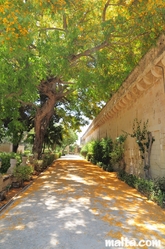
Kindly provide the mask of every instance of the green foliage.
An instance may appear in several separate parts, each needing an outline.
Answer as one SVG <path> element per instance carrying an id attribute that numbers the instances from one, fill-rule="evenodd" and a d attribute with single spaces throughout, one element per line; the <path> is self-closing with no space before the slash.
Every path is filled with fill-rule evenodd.
<path id="1" fill-rule="evenodd" d="M 148 124 L 148 120 L 145 122 L 143 122 L 143 125 L 141 125 L 142 121 L 138 121 L 136 118 L 133 123 L 133 133 L 129 135 L 132 135 L 130 136 L 136 138 L 136 143 L 138 144 L 142 159 L 144 159 L 144 155 L 145 153 L 149 148 L 150 143 L 149 136 L 148 136 L 150 132 L 149 132 L 147 128 Z M 155 140 L 152 136 L 152 140 L 151 142 L 152 144 Z"/>
<path id="2" fill-rule="evenodd" d="M 96 140 L 93 145 L 93 157 L 92 161 L 94 164 L 101 163 L 102 163 L 102 156 L 103 158 L 102 149 L 101 142 L 98 140 Z"/>
<path id="3" fill-rule="evenodd" d="M 107 101 L 117 90 L 125 79 L 147 50 L 155 43 L 155 39 L 164 31 L 164 1 L 117 1 L 111 4 L 107 1 L 98 0 L 88 1 L 84 0 L 80 1 L 62 1 L 58 0 L 54 1 L 21 1 L 15 0 L 11 1 L 3 0 L 1 5 L 0 18 L 0 26 L 1 34 L 0 39 L 1 45 L 0 52 L 0 83 L 1 87 L 0 98 L 0 120 L 11 120 L 6 127 L 8 134 L 13 135 L 12 139 L 15 145 L 21 140 L 23 131 L 29 130 L 29 122 L 33 125 L 36 109 L 43 108 L 43 102 L 38 100 L 39 90 L 42 82 L 53 77 L 59 78 L 56 89 L 51 89 L 46 97 L 47 101 L 52 94 L 57 94 L 56 98 L 55 109 L 63 109 L 63 113 L 62 118 L 69 119 L 70 126 L 77 126 L 83 122 L 83 115 L 93 118 L 99 111 L 103 101 Z M 26 118 L 21 115 L 20 108 L 26 106 L 28 110 Z M 4 122 L 0 128 L 0 140 L 4 130 Z M 47 135 L 47 144 L 52 145 L 51 137 Z M 81 117 L 78 122 L 78 117 Z"/>
<path id="4" fill-rule="evenodd" d="M 154 180 L 149 180 L 137 177 L 137 176 L 130 174 L 127 173 L 123 170 L 119 171 L 118 172 L 118 178 L 121 180 L 125 182 L 130 186 L 134 188 L 135 188 L 149 199 L 155 202 L 162 207 L 165 207 L 165 179 L 163 176 L 161 179 L 161 177 Z"/>
<path id="5" fill-rule="evenodd" d="M 124 143 L 126 139 L 127 135 L 121 135 L 113 142 L 111 138 L 102 138 L 101 140 L 97 140 L 89 142 L 83 146 L 81 150 L 81 154 L 88 160 L 102 168 L 107 171 L 113 171 L 113 166 L 116 162 L 120 162 L 123 160 L 124 148 Z"/>
<path id="6" fill-rule="evenodd" d="M 113 149 L 111 153 L 110 151 L 110 156 L 112 165 L 117 164 L 115 163 L 119 163 L 123 160 L 124 152 L 124 143 L 127 137 L 127 135 L 120 135 L 120 136 L 116 138 L 116 139 L 113 143 Z"/>
<path id="7" fill-rule="evenodd" d="M 136 140 L 137 145 L 138 143 L 140 153 L 143 160 L 144 164 L 145 177 L 148 179 L 152 178 L 151 177 L 149 169 L 150 169 L 150 161 L 151 151 L 152 145 L 155 140 L 152 135 L 152 134 L 147 128 L 148 124 L 148 120 L 142 124 L 141 125 L 142 121 L 138 121 L 137 119 L 134 119 L 133 126 L 133 133 L 128 135 L 135 138 Z"/>
<path id="8" fill-rule="evenodd" d="M 163 191 L 165 191 L 165 177 L 159 177 L 154 180 L 156 185 Z"/>
<path id="9" fill-rule="evenodd" d="M 42 160 L 38 160 L 34 161 L 34 168 L 37 172 L 41 172 L 45 169 L 52 164 L 55 159 L 55 154 L 51 153 L 45 153 L 47 154 L 43 154 L 42 157 L 43 159 Z"/>
<path id="10" fill-rule="evenodd" d="M 0 83 L 1 87 L 0 94 L 0 119 L 8 123 L 8 134 L 13 135 L 12 140 L 16 145 L 21 139 L 23 131 L 29 130 L 29 123 L 25 122 L 28 120 L 33 124 L 36 110 L 43 107 L 43 102 L 38 97 L 41 92 L 41 83 L 45 81 L 44 88 L 48 83 L 46 79 L 55 78 L 59 79 L 55 88 L 51 86 L 50 91 L 46 92 L 45 104 L 54 93 L 56 97 L 55 109 L 63 109 L 63 113 L 62 117 L 70 119 L 70 127 L 73 125 L 77 126 L 83 121 L 83 114 L 91 118 L 95 116 L 99 111 L 103 101 L 107 101 L 117 90 L 125 79 L 147 50 L 155 43 L 155 39 L 164 31 L 164 1 L 118 1 L 109 5 L 109 1 L 96 0 L 90 1 L 85 0 L 79 1 L 62 1 L 58 0 L 54 1 L 21 1 L 15 0 L 11 1 L 3 0 L 1 5 L 0 18 L 0 26 L 1 34 L 0 39 L 1 45 L 0 52 Z M 19 109 L 24 106 L 31 108 L 25 120 L 21 114 Z M 47 143 L 52 146 L 50 134 L 46 134 Z M 3 134 L 3 121 L 0 133 Z M 51 135 L 55 136 L 55 132 Z"/>
<path id="11" fill-rule="evenodd" d="M 26 181 L 30 180 L 31 177 L 33 172 L 33 167 L 31 166 L 24 165 L 20 165 L 16 167 L 15 168 L 13 174 L 14 177 L 19 181 Z"/>
<path id="12" fill-rule="evenodd" d="M 0 173 L 6 173 L 8 169 L 10 166 L 10 160 L 11 156 L 7 153 L 3 152 L 5 153 L 0 153 L 1 162 L 2 162 L 0 170 Z"/>
<path id="13" fill-rule="evenodd" d="M 73 129 L 67 127 L 66 126 L 64 130 L 63 128 L 62 140 L 61 144 L 61 148 L 64 150 L 67 146 L 74 145 L 75 142 L 77 141 L 78 137 L 76 133 Z"/>
<path id="14" fill-rule="evenodd" d="M 47 167 L 52 164 L 55 158 L 55 156 L 52 152 L 52 155 L 51 153 L 47 153 L 46 155 L 45 153 L 43 160 L 43 164 Z"/>
<path id="15" fill-rule="evenodd" d="M 54 159 L 57 159 L 61 157 L 61 152 L 55 152 L 54 155 Z"/>
<path id="16" fill-rule="evenodd" d="M 18 166 L 21 162 L 21 155 L 19 154 L 14 153 L 12 152 L 13 153 L 2 152 L 1 154 L 0 152 L 0 156 L 2 164 L 0 169 L 0 173 L 6 173 L 8 169 L 10 166 L 10 159 L 14 158 L 17 159 L 17 164 Z"/>
<path id="17" fill-rule="evenodd" d="M 92 159 L 93 163 L 98 164 L 99 162 L 99 165 L 106 165 L 108 168 L 108 166 L 110 163 L 110 152 L 112 151 L 113 143 L 111 139 L 109 138 L 102 138 L 100 141 L 98 140 L 93 143 L 93 154 Z"/>
<path id="18" fill-rule="evenodd" d="M 102 152 L 102 160 L 103 164 L 108 165 L 110 164 L 110 152 L 111 152 L 113 148 L 113 144 L 112 139 L 109 138 L 105 138 L 101 140 L 100 143 L 101 147 L 101 151 L 100 155 Z"/>
<path id="19" fill-rule="evenodd" d="M 42 172 L 45 168 L 45 166 L 43 164 L 43 160 L 36 160 L 33 162 L 34 168 L 37 172 Z"/>
<path id="20" fill-rule="evenodd" d="M 61 125 L 58 125 L 59 119 L 60 118 L 56 115 L 54 115 L 51 120 L 44 136 L 44 147 L 43 145 L 44 149 L 46 146 L 46 144 L 48 148 L 53 150 L 55 146 L 56 147 L 58 145 L 60 146 L 62 142 L 62 135 L 63 129 Z"/>
<path id="21" fill-rule="evenodd" d="M 112 171 L 112 167 L 110 163 L 110 152 L 111 152 L 113 147 L 113 143 L 111 139 L 109 138 L 104 138 L 99 141 L 99 140 L 92 141 L 83 146 L 80 153 L 90 161 L 95 164 L 96 164 L 101 167 L 103 167 L 103 169 L 108 171 Z"/>
<path id="22" fill-rule="evenodd" d="M 84 144 L 86 145 L 82 145 L 84 146 L 82 147 L 80 152 L 82 156 L 86 158 L 88 151 L 88 144 Z"/>

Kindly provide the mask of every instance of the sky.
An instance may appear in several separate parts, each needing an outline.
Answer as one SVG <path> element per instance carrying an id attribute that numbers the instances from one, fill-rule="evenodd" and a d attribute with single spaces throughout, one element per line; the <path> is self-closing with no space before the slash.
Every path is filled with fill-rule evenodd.
<path id="1" fill-rule="evenodd" d="M 81 138 L 84 134 L 88 128 L 89 127 L 92 121 L 89 123 L 89 125 L 83 126 L 79 128 L 81 128 L 81 132 L 77 133 L 78 137 L 78 141 L 77 142 L 79 146 L 80 144 L 80 140 Z"/>

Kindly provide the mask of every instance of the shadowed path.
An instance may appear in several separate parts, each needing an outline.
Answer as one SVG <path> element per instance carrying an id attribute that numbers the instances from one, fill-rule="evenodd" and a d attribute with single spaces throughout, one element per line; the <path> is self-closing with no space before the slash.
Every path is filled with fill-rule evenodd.
<path id="1" fill-rule="evenodd" d="M 84 160 L 79 157 L 69 155 L 69 157 L 64 157 L 54 162 L 48 170 L 41 174 L 39 178 L 24 192 L 5 210 L 1 213 L 0 228 L 0 248 L 3 249 L 67 249 L 105 249 L 105 240 L 121 240 L 121 236 L 130 240 L 136 239 L 137 243 L 141 240 L 161 240 L 161 246 L 146 247 L 130 246 L 126 248 L 165 248 L 165 212 L 155 204 L 148 201 L 136 191 L 117 179 L 115 173 L 108 173 Z M 111 248 L 125 248 L 121 245 L 116 247 L 108 247 Z"/>

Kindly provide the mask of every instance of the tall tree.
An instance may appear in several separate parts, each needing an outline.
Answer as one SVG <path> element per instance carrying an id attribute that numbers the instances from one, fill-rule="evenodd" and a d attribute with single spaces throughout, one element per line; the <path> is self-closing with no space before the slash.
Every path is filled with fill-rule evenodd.
<path id="1" fill-rule="evenodd" d="M 71 101 L 73 109 L 78 109 L 81 114 L 92 117 L 98 113 L 99 109 L 113 94 L 121 84 L 124 79 L 137 63 L 141 57 L 165 28 L 164 24 L 165 4 L 164 0 L 155 1 L 145 0 L 144 1 L 138 0 L 84 0 L 80 1 L 76 0 L 30 0 L 14 1 L 1 0 L 0 9 L 0 41 L 2 45 L 0 48 L 0 81 L 1 87 L 0 98 L 2 110 L 9 113 L 11 102 L 15 107 L 15 116 L 19 116 L 19 106 L 32 104 L 36 106 L 35 121 L 35 137 L 33 150 L 40 156 L 42 150 L 43 140 L 48 125 L 54 112 L 54 108 L 59 101 L 62 107 L 62 102 Z M 4 111 L 0 115 L 4 116 Z"/>

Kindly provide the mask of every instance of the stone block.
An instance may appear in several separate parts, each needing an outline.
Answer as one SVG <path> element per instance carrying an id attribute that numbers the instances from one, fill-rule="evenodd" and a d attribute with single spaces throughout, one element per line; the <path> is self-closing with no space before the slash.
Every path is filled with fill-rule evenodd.
<path id="1" fill-rule="evenodd" d="M 123 93 L 120 92 L 120 89 L 117 93 L 112 99 L 115 100 L 119 93 L 121 93 L 120 97 L 120 101 L 126 104 L 114 115 L 109 118 L 104 124 L 100 122 L 100 126 L 96 128 L 95 133 L 93 133 L 93 139 L 98 139 L 98 134 L 102 134 L 103 136 L 108 133 L 111 138 L 115 139 L 115 136 L 119 136 L 123 130 L 132 134 L 133 122 L 136 117 L 140 121 L 145 122 L 149 119 L 148 129 L 152 134 L 154 136 L 155 140 L 152 146 L 151 159 L 151 169 L 154 176 L 161 176 L 165 163 L 165 95 L 162 89 L 162 80 L 156 81 L 155 84 L 148 86 L 143 92 L 139 93 L 138 98 L 134 101 L 132 101 L 131 94 L 131 87 L 125 87 L 130 85 L 133 81 L 129 82 L 129 76 L 123 86 Z M 130 167 L 131 161 L 135 167 L 135 172 L 138 168 L 139 171 L 138 160 L 138 149 L 134 147 L 136 143 L 134 138 L 130 138 L 129 135 L 126 141 L 125 159 L 127 166 L 127 170 L 128 172 L 132 171 Z M 95 126 L 96 123 L 103 118 L 104 109 L 98 116 L 93 124 Z M 147 69 L 147 79 L 144 74 L 141 76 L 145 79 L 144 83 L 148 82 L 149 83 L 148 79 L 152 78 Z M 111 105 L 112 100 L 110 100 L 107 104 L 110 113 L 113 105 Z M 92 137 L 89 128 L 89 136 Z M 88 134 L 85 135 L 88 137 Z"/>

